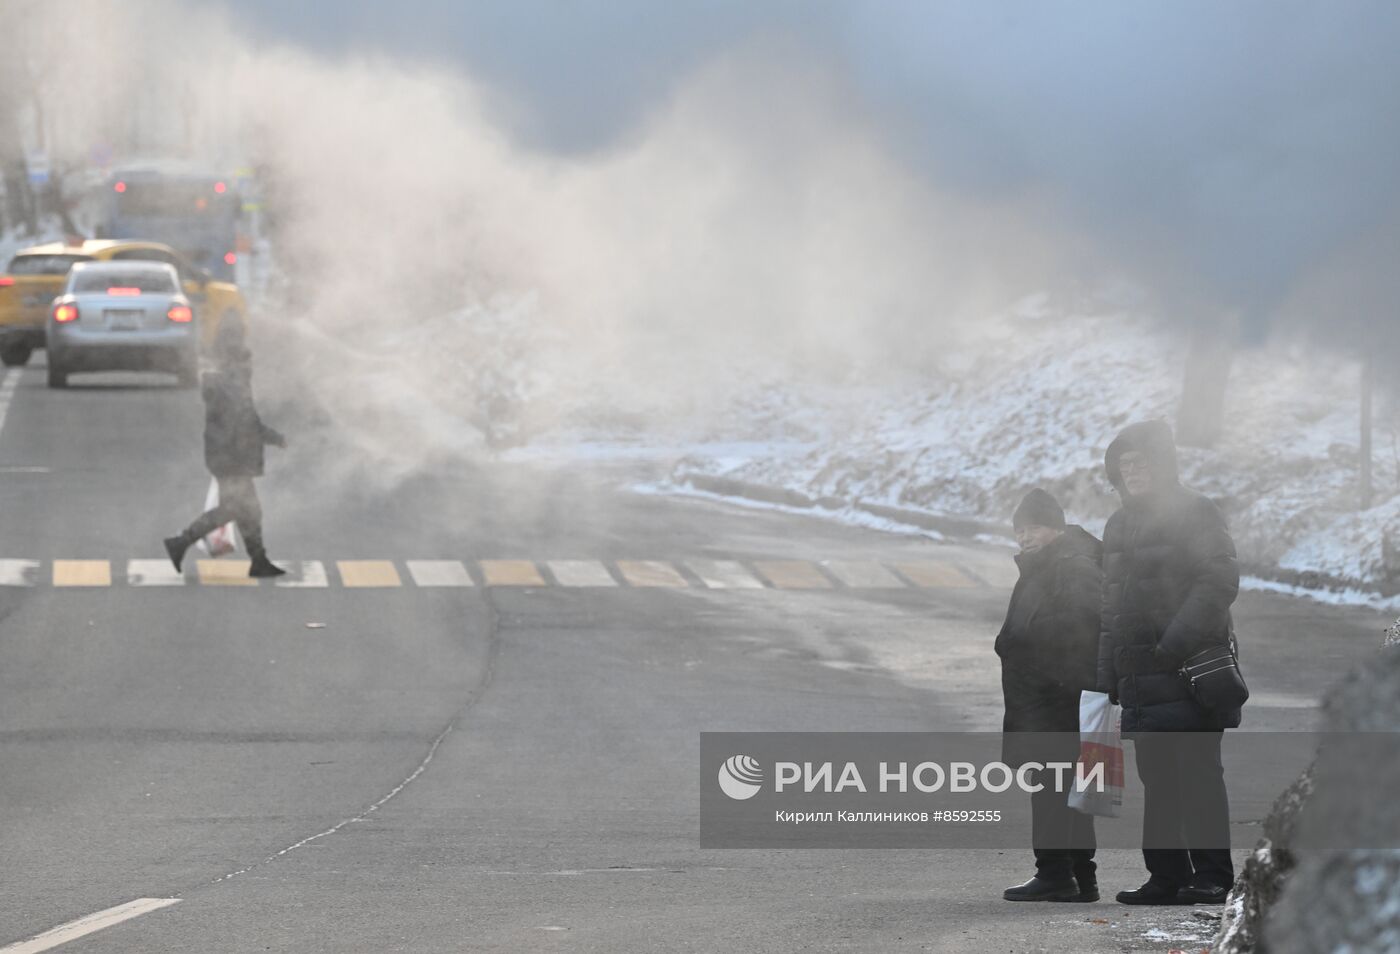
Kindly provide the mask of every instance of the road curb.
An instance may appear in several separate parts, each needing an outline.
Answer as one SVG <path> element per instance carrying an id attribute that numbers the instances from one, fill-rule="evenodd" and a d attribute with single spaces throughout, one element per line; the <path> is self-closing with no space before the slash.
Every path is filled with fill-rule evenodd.
<path id="1" fill-rule="evenodd" d="M 683 473 L 673 478 L 677 485 L 712 494 L 817 511 L 854 510 L 922 529 L 934 531 L 952 539 L 969 540 L 989 536 L 1012 539 L 1006 527 L 973 518 L 939 515 L 924 511 L 832 496 L 813 497 L 791 489 L 701 473 Z M 1267 564 L 1241 563 L 1242 575 L 1314 593 L 1335 594 L 1348 591 L 1379 600 L 1387 600 L 1400 596 L 1400 584 L 1379 586 L 1365 581 L 1335 576 L 1317 571 L 1298 571 Z"/>

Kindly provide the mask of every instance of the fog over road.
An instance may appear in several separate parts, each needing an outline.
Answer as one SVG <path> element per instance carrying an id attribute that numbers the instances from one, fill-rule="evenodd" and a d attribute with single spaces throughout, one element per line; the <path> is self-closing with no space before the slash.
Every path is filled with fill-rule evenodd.
<path id="1" fill-rule="evenodd" d="M 181 900 L 64 944 L 62 951 L 888 951 L 1167 950 L 1213 930 L 1185 909 L 1128 910 L 1118 905 L 1007 905 L 999 892 L 1029 875 L 1030 851 L 706 851 L 697 847 L 700 731 L 996 729 L 1001 709 L 992 640 L 1005 604 L 1010 551 L 848 528 L 797 516 L 627 492 L 626 474 L 580 463 L 444 465 L 390 492 L 316 482 L 326 456 L 347 452 L 318 439 L 307 421 L 279 420 L 294 443 L 262 482 L 270 551 L 297 568 L 287 584 L 242 586 L 208 565 L 165 580 L 157 562 L 161 539 L 184 524 L 204 500 L 199 397 L 156 378 L 93 375 L 64 392 L 45 389 L 41 359 L 6 379 L 14 386 L 0 444 L 0 790 L 0 946 L 142 897 Z M 1380 614 L 1246 593 L 1237 612 L 1254 696 L 1247 727 L 1305 727 L 1317 695 L 1379 642 Z M 1143 879 L 1137 851 L 1102 851 L 1104 897 Z"/>

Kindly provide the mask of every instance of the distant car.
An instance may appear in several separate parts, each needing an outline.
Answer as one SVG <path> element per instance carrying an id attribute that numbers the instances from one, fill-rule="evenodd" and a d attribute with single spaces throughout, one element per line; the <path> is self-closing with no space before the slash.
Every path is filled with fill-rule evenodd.
<path id="1" fill-rule="evenodd" d="M 7 366 L 24 366 L 35 348 L 44 347 L 52 301 L 61 293 L 70 268 L 79 263 L 98 261 L 139 261 L 167 263 L 176 269 L 183 289 L 194 310 L 204 341 L 211 341 L 219 322 L 228 314 L 243 319 L 247 307 L 236 285 L 215 280 L 170 246 L 150 241 L 124 240 L 89 240 L 74 244 L 52 243 L 23 249 L 11 259 L 6 274 L 0 274 L 0 362 Z"/>
<path id="2" fill-rule="evenodd" d="M 176 374 L 182 386 L 193 386 L 198 378 L 198 325 L 191 303 L 182 291 L 177 271 L 169 264 L 149 262 L 86 262 L 73 265 L 61 296 L 53 300 L 46 328 L 49 387 L 66 388 L 70 373 L 82 371 L 121 370 L 155 370 Z"/>

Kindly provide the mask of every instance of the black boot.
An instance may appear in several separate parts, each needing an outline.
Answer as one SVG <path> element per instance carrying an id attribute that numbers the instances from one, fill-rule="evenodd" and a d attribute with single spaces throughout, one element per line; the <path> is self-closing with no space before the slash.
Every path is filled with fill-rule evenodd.
<path id="1" fill-rule="evenodd" d="M 1078 886 L 1078 895 L 1064 900 L 1075 902 L 1086 903 L 1097 902 L 1100 898 L 1096 875 L 1076 875 L 1075 879 Z"/>
<path id="2" fill-rule="evenodd" d="M 284 575 L 287 571 L 271 562 L 264 551 L 258 551 L 252 555 L 248 577 L 259 578 L 269 578 Z"/>
<path id="3" fill-rule="evenodd" d="M 1047 880 L 1037 876 L 1023 884 L 1008 888 L 1003 893 L 1004 899 L 1010 901 L 1065 901 L 1072 900 L 1079 894 L 1080 888 L 1072 877 L 1059 880 Z"/>
<path id="4" fill-rule="evenodd" d="M 1194 902 L 1179 897 L 1179 887 L 1151 878 L 1138 889 L 1121 891 L 1115 898 L 1120 903 L 1134 905 L 1188 905 Z"/>
<path id="5" fill-rule="evenodd" d="M 182 572 L 182 565 L 185 554 L 196 538 L 190 536 L 187 531 L 172 537 L 164 539 L 164 546 L 173 566 L 177 573 Z"/>

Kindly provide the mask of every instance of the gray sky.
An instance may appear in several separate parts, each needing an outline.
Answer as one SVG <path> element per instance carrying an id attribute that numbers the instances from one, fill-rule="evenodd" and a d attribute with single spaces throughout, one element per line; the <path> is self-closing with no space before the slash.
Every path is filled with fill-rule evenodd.
<path id="1" fill-rule="evenodd" d="M 1301 274 L 1370 232 L 1394 235 L 1400 210 L 1400 4 L 1378 0 L 1180 0 L 1121 3 L 1114 0 L 806 2 L 789 0 L 656 3 L 649 0 L 499 0 L 406 2 L 239 0 L 236 18 L 260 34 L 329 52 L 368 51 L 461 64 L 510 100 L 516 135 L 539 146 L 566 152 L 603 147 L 626 133 L 693 68 L 731 45 L 773 36 L 804 46 L 852 82 L 865 107 L 916 167 L 959 191 L 996 197 L 1049 196 L 1065 221 L 1149 264 L 1163 284 L 1190 286 L 1186 293 L 1266 312 Z"/>

